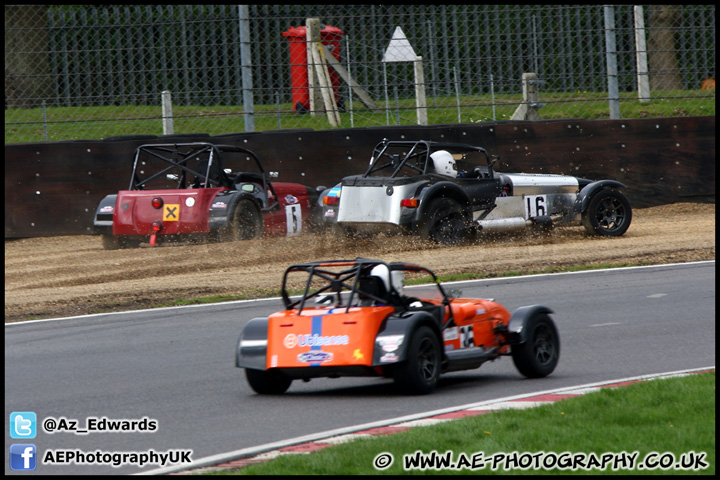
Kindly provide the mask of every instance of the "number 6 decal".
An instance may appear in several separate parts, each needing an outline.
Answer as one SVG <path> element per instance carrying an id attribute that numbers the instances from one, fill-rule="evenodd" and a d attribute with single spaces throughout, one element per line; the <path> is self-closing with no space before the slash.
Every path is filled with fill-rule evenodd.
<path id="1" fill-rule="evenodd" d="M 525 209 L 526 219 L 533 217 L 542 216 L 547 215 L 547 211 L 546 204 L 547 200 L 545 195 L 530 195 L 525 197 Z"/>
<path id="2" fill-rule="evenodd" d="M 285 210 L 286 210 L 286 214 L 287 236 L 294 236 L 300 234 L 302 230 L 302 212 L 300 204 L 294 204 L 292 205 L 286 205 Z"/>

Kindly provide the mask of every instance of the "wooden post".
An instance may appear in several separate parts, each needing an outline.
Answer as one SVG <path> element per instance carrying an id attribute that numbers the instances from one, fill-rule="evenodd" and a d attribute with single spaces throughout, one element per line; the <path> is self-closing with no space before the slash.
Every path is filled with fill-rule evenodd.
<path id="1" fill-rule="evenodd" d="M 359 98 L 368 108 L 375 109 L 379 108 L 374 102 L 370 96 L 354 79 L 349 73 L 345 67 L 341 65 L 328 49 L 325 45 L 320 44 L 326 59 L 328 63 L 340 76 L 352 89 Z"/>
<path id="2" fill-rule="evenodd" d="M 327 61 L 322 47 L 321 38 L 320 20 L 316 18 L 308 18 L 306 21 L 306 26 L 308 45 L 308 79 L 313 81 L 310 87 L 310 105 L 311 115 L 315 116 L 322 111 L 320 107 L 319 99 L 322 99 L 330 124 L 335 127 L 339 127 L 341 122 L 329 73 Z"/>
<path id="3" fill-rule="evenodd" d="M 320 43 L 316 43 L 312 49 L 315 66 L 316 74 L 324 105 L 330 124 L 335 127 L 339 127 L 341 123 L 333 89 L 324 53 L 319 47 Z"/>
<path id="4" fill-rule="evenodd" d="M 308 66 L 307 70 L 308 76 L 308 86 L 310 105 L 310 112 L 311 116 L 316 116 L 323 113 L 321 109 L 321 105 L 322 99 L 316 72 L 313 50 L 315 45 L 320 42 L 321 38 L 320 19 L 316 18 L 306 18 L 306 42 L 307 60 Z"/>
<path id="5" fill-rule="evenodd" d="M 510 120 L 540 120 L 539 111 L 540 106 L 539 99 L 539 91 L 537 73 L 523 73 L 522 77 L 523 93 L 523 103 L 521 103 L 512 116 Z"/>

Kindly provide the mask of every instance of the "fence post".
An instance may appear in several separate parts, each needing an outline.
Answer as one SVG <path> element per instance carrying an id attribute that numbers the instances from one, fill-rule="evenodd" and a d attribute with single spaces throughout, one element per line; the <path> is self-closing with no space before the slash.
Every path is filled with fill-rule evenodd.
<path id="1" fill-rule="evenodd" d="M 607 76 L 609 109 L 610 119 L 620 119 L 619 96 L 617 58 L 616 36 L 615 31 L 615 11 L 613 6 L 604 6 L 605 35 L 606 47 Z"/>
<path id="2" fill-rule="evenodd" d="M 539 111 L 540 106 L 539 99 L 539 82 L 536 73 L 522 73 L 523 102 L 518 107 L 510 119 L 511 120 L 540 120 Z"/>
<path id="3" fill-rule="evenodd" d="M 174 129 L 173 116 L 171 94 L 170 90 L 165 90 L 161 92 L 162 106 L 162 113 L 163 135 L 170 135 L 174 134 Z"/>
<path id="4" fill-rule="evenodd" d="M 415 87 L 417 118 L 417 125 L 428 125 L 427 107 L 424 75 L 423 62 L 422 57 L 417 57 L 413 63 L 414 67 Z"/>
<path id="5" fill-rule="evenodd" d="M 254 113 L 253 84 L 252 75 L 251 47 L 250 40 L 249 9 L 249 5 L 238 5 L 239 18 L 240 38 L 240 49 L 242 80 L 243 102 L 245 129 L 246 132 L 255 132 Z"/>
<path id="6" fill-rule="evenodd" d="M 323 103 L 322 95 L 322 91 L 319 86 L 319 81 L 315 63 L 313 51 L 316 44 L 321 42 L 321 31 L 319 18 L 306 18 L 306 40 L 308 85 L 310 101 L 310 113 L 312 117 L 322 114 L 322 107 Z"/>
<path id="7" fill-rule="evenodd" d="M 638 94 L 639 101 L 642 103 L 650 103 L 650 94 L 648 64 L 644 17 L 643 10 L 643 6 L 634 6 L 634 17 L 635 35 L 636 55 Z"/>

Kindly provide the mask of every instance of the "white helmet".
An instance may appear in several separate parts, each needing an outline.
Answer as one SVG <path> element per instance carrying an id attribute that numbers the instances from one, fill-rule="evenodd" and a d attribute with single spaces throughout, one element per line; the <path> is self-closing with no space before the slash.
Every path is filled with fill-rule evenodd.
<path id="1" fill-rule="evenodd" d="M 447 151 L 443 150 L 439 150 L 429 155 L 433 161 L 434 167 L 437 173 L 455 178 L 457 177 L 457 173 L 454 156 Z"/>
<path id="2" fill-rule="evenodd" d="M 391 282 L 393 287 L 399 295 L 403 295 L 403 290 L 405 285 L 404 274 L 402 271 L 391 271 Z"/>
<path id="3" fill-rule="evenodd" d="M 377 277 L 381 279 L 385 287 L 386 291 L 390 291 L 390 273 L 389 268 L 385 265 L 380 264 L 374 267 L 370 272 L 370 276 Z"/>
<path id="4" fill-rule="evenodd" d="M 381 279 L 386 289 L 389 293 L 391 284 L 398 294 L 402 295 L 404 286 L 405 285 L 403 272 L 397 271 L 390 272 L 389 268 L 385 265 L 376 265 L 371 271 L 369 275 L 375 276 Z"/>

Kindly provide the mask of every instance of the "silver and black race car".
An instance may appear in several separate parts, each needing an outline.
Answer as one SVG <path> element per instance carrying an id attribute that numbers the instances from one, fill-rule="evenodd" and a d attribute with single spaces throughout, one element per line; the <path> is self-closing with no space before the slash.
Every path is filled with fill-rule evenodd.
<path id="1" fill-rule="evenodd" d="M 324 220 L 347 234 L 359 232 L 403 231 L 440 244 L 457 244 L 481 230 L 490 232 L 509 231 L 527 228 L 550 229 L 557 225 L 583 225 L 590 235 L 619 236 L 626 232 L 631 222 L 632 214 L 630 203 L 620 191 L 626 185 L 614 180 L 591 180 L 570 176 L 551 174 L 501 173 L 495 171 L 496 157 L 491 158 L 484 148 L 465 144 L 424 141 L 383 141 L 374 148 L 369 167 L 365 173 L 346 177 L 336 186 L 322 193 Z"/>

